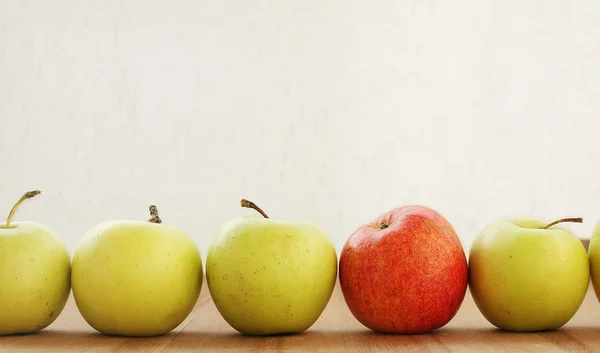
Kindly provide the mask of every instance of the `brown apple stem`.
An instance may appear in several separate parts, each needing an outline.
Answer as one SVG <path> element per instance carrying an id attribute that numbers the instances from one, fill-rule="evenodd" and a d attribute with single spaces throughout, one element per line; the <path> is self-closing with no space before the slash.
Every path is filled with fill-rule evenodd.
<path id="1" fill-rule="evenodd" d="M 157 207 L 154 205 L 150 205 L 149 208 L 149 210 L 151 217 L 148 221 L 152 223 L 153 223 L 159 224 L 163 222 L 159 216 Z"/>
<path id="2" fill-rule="evenodd" d="M 20 204 L 24 201 L 30 198 L 32 198 L 40 194 L 42 192 L 39 190 L 32 190 L 34 191 L 29 191 L 25 193 L 13 207 L 10 212 L 8 217 L 7 218 L 5 228 L 9 228 L 11 220 Z"/>
<path id="3" fill-rule="evenodd" d="M 268 219 L 269 218 L 265 212 L 259 207 L 254 203 L 248 200 L 244 199 L 241 200 L 241 205 L 242 207 L 251 208 L 255 210 L 260 213 L 263 217 Z"/>
<path id="4" fill-rule="evenodd" d="M 547 229 L 553 226 L 554 225 L 565 222 L 569 222 L 582 223 L 583 221 L 584 220 L 580 217 L 573 217 L 569 218 L 563 218 L 550 223 L 542 228 L 543 229 Z"/>

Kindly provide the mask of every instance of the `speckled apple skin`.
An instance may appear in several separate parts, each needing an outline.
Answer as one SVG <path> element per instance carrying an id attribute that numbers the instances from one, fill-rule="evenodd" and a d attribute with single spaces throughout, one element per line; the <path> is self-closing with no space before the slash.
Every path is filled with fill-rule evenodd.
<path id="1" fill-rule="evenodd" d="M 259 217 L 241 217 L 226 223 L 212 241 L 207 257 L 207 283 L 214 302 L 222 317 L 236 330 L 247 335 L 257 335 L 290 334 L 303 332 L 315 323 L 325 308 L 332 294 L 337 277 L 337 255 L 333 244 L 324 232 L 311 223 L 258 218 Z"/>
<path id="2" fill-rule="evenodd" d="M 0 335 L 23 334 L 30 333 L 44 329 L 55 321 L 64 309 L 71 289 L 70 284 L 71 259 L 67 248 L 60 236 L 47 226 L 33 222 L 12 222 L 10 228 L 5 228 L 4 224 L 0 225 Z"/>
<path id="3" fill-rule="evenodd" d="M 379 332 L 401 334 L 414 334 L 427 332 L 443 327 L 455 316 L 463 301 L 468 285 L 468 266 L 465 252 L 456 233 L 450 223 L 436 211 L 423 206 L 407 206 L 394 209 L 360 228 L 350 236 L 343 248 L 340 258 L 339 272 L 341 288 L 346 302 L 354 317 L 366 327 Z M 388 226 L 383 229 L 379 226 L 383 223 Z"/>
<path id="4" fill-rule="evenodd" d="M 75 301 L 80 312 L 87 323 L 100 332 L 112 335 L 145 337 L 166 334 L 182 323 L 191 312 L 199 296 L 202 286 L 203 271 L 201 255 L 192 238 L 182 230 L 172 225 L 130 220 L 116 220 L 101 223 L 90 229 L 83 237 L 73 257 L 71 282 Z"/>

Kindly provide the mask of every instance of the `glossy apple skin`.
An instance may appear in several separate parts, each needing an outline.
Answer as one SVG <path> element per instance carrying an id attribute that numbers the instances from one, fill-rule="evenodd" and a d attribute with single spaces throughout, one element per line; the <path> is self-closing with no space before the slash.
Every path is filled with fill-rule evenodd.
<path id="1" fill-rule="evenodd" d="M 463 302 L 468 282 L 468 270 L 465 252 L 453 228 L 447 220 L 434 210 L 423 206 L 416 205 L 397 208 L 361 227 L 347 240 L 340 256 L 339 274 L 341 288 L 346 302 L 354 317 L 365 326 L 375 331 L 386 333 L 405 334 L 423 333 L 440 328 L 449 322 L 455 315 Z M 379 228 L 382 221 L 389 226 L 384 229 Z"/>
<path id="2" fill-rule="evenodd" d="M 230 326 L 242 334 L 261 336 L 279 334 L 293 334 L 303 332 L 312 326 L 320 316 L 332 295 L 337 276 L 337 255 L 333 244 L 326 234 L 314 225 L 307 222 L 277 220 L 253 217 L 240 217 L 227 222 L 213 239 L 208 252 L 206 268 L 208 286 L 215 305 L 222 316 Z"/>
<path id="3" fill-rule="evenodd" d="M 596 225 L 594 229 L 589 243 L 588 252 L 588 256 L 590 267 L 590 276 L 593 288 L 597 299 L 600 301 L 600 220 Z"/>
<path id="4" fill-rule="evenodd" d="M 31 333 L 45 328 L 55 321 L 64 308 L 71 290 L 70 283 L 71 260 L 67 247 L 59 236 L 47 226 L 33 222 L 12 222 L 10 228 L 0 225 L 0 335 L 19 334 Z"/>
<path id="5" fill-rule="evenodd" d="M 74 255 L 72 267 L 72 288 L 77 307 L 88 324 L 98 331 L 107 334 L 123 336 L 154 336 L 167 333 L 182 323 L 192 310 L 200 294 L 203 276 L 202 261 L 199 251 L 194 242 L 185 232 L 173 226 L 148 222 L 123 220 L 105 222 L 97 225 L 88 231 L 82 239 Z"/>
<path id="6" fill-rule="evenodd" d="M 546 230 L 542 229 L 549 221 L 532 218 L 516 217 L 494 221 L 483 229 L 476 237 L 471 247 L 469 258 L 470 280 L 470 290 L 477 306 L 485 318 L 493 325 L 504 330 L 516 332 L 527 332 L 558 329 L 564 325 L 574 316 L 584 299 L 589 285 L 589 265 L 586 251 L 580 240 L 569 231 L 557 225 Z"/>

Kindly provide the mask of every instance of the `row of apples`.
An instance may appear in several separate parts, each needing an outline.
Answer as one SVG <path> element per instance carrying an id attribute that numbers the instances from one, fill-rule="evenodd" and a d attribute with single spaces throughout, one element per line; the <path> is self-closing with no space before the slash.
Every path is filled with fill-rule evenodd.
<path id="1" fill-rule="evenodd" d="M 472 244 L 468 261 L 463 247 L 451 224 L 435 210 L 422 206 L 407 206 L 396 208 L 361 226 L 348 238 L 338 259 L 333 243 L 325 233 L 310 222 L 272 219 L 252 201 L 242 200 L 241 206 L 257 210 L 263 217 L 238 217 L 225 224 L 213 239 L 206 260 L 206 276 L 209 292 L 219 312 L 231 327 L 246 335 L 266 335 L 303 332 L 311 327 L 326 307 L 338 278 L 345 301 L 356 320 L 374 331 L 399 334 L 423 333 L 443 327 L 457 314 L 469 286 L 478 309 L 491 324 L 509 331 L 535 331 L 561 328 L 573 317 L 586 295 L 591 277 L 594 284 L 600 255 L 593 239 L 588 253 L 578 238 L 558 224 L 566 222 L 582 222 L 582 218 L 567 218 L 552 222 L 530 218 L 504 218 L 491 223 L 481 231 Z M 72 258 L 61 238 L 47 226 L 33 222 L 10 222 L 22 201 L 40 194 L 38 190 L 25 193 L 12 209 L 5 224 L 0 225 L 0 334 L 31 333 L 47 327 L 60 315 L 72 290 L 78 310 L 89 325 L 101 333 L 128 336 L 153 336 L 167 333 L 183 322 L 196 304 L 202 287 L 204 270 L 200 252 L 191 237 L 179 228 L 163 223 L 155 206 L 149 206 L 150 217 L 147 221 L 119 220 L 103 222 L 90 229 L 81 240 Z"/>

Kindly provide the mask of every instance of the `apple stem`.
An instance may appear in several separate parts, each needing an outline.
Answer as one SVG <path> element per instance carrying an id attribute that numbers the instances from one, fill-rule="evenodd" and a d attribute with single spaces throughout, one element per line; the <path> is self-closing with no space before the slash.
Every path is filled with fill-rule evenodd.
<path id="1" fill-rule="evenodd" d="M 5 228 L 9 228 L 11 220 L 15 213 L 17 208 L 22 202 L 30 198 L 32 198 L 40 194 L 42 192 L 39 190 L 32 190 L 34 191 L 29 191 L 25 193 L 13 207 L 10 212 L 8 217 L 7 218 Z"/>
<path id="2" fill-rule="evenodd" d="M 569 222 L 582 223 L 583 221 L 584 220 L 580 217 L 574 217 L 570 218 L 563 218 L 550 223 L 542 228 L 543 229 L 547 229 L 553 226 L 554 225 L 565 222 Z"/>
<path id="3" fill-rule="evenodd" d="M 263 217 L 268 219 L 269 218 L 265 212 L 253 202 L 245 199 L 242 199 L 241 201 L 241 205 L 242 207 L 251 208 L 255 210 L 260 213 Z"/>
<path id="4" fill-rule="evenodd" d="M 153 223 L 159 224 L 163 222 L 159 216 L 157 207 L 154 205 L 150 205 L 149 208 L 149 210 L 151 217 L 148 221 L 152 223 Z"/>

